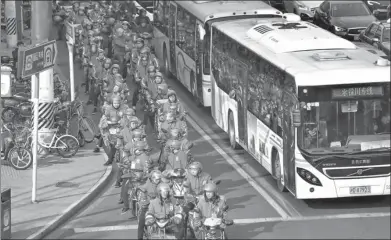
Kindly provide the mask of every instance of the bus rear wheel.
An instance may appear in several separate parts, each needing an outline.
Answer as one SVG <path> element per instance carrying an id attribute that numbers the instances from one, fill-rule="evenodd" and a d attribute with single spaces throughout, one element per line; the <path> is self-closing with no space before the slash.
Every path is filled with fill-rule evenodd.
<path id="1" fill-rule="evenodd" d="M 282 182 L 281 165 L 279 154 L 277 151 L 273 151 L 272 157 L 273 161 L 273 176 L 276 180 L 277 184 L 277 188 L 278 188 L 280 192 L 286 192 L 286 189 Z"/>

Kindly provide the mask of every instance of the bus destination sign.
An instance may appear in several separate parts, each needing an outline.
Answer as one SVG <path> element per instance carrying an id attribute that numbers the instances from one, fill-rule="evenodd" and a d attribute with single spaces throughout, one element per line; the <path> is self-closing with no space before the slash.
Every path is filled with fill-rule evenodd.
<path id="1" fill-rule="evenodd" d="M 384 96 L 384 91 L 382 86 L 367 86 L 363 87 L 356 87 L 344 88 L 332 89 L 332 99 L 342 99 L 350 98 L 371 97 L 380 97 Z"/>

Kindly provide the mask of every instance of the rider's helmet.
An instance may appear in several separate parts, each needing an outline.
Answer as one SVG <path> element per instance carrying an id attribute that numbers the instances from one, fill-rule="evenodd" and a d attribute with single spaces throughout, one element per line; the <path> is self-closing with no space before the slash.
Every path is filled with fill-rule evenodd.
<path id="1" fill-rule="evenodd" d="M 177 96 L 175 91 L 171 89 L 167 91 L 169 92 L 167 93 L 169 101 L 172 102 L 176 102 L 177 100 Z"/>
<path id="2" fill-rule="evenodd" d="M 139 124 L 139 120 L 136 116 L 132 115 L 128 115 L 132 117 L 128 117 L 128 119 L 129 127 L 132 129 L 130 130 L 134 130 L 137 129 L 139 125 L 138 122 Z M 137 136 L 134 134 L 133 132 L 133 136 Z M 132 109 L 132 110 L 134 109 L 130 108 L 128 109 Z"/>
<path id="3" fill-rule="evenodd" d="M 134 155 L 137 156 L 142 155 L 140 154 L 144 153 L 147 147 L 147 142 L 145 141 L 135 141 L 134 146 Z"/>
<path id="4" fill-rule="evenodd" d="M 122 36 L 124 33 L 124 29 L 120 27 L 121 28 L 117 28 L 116 33 L 118 36 Z"/>
<path id="5" fill-rule="evenodd" d="M 165 95 L 167 93 L 168 85 L 164 83 L 165 84 L 160 83 L 162 84 L 158 84 L 157 88 L 157 92 L 158 94 L 162 94 Z"/>
<path id="6" fill-rule="evenodd" d="M 117 73 L 114 75 L 114 77 L 116 82 L 119 83 L 123 83 L 124 81 L 124 80 L 121 74 Z"/>
<path id="7" fill-rule="evenodd" d="M 119 109 L 122 100 L 120 96 L 116 95 L 115 94 L 112 98 L 112 103 L 113 107 L 117 109 L 118 107 Z"/>
<path id="8" fill-rule="evenodd" d="M 110 25 L 114 25 L 115 21 L 116 20 L 112 17 L 111 17 L 107 19 L 107 24 Z"/>
<path id="9" fill-rule="evenodd" d="M 118 123 L 120 121 L 120 117 L 116 114 L 115 115 L 111 115 L 110 120 L 110 122 L 114 123 Z"/>
<path id="10" fill-rule="evenodd" d="M 142 140 L 145 136 L 142 130 L 140 129 L 134 129 L 132 132 L 132 134 L 133 140 L 137 141 L 138 140 Z"/>
<path id="11" fill-rule="evenodd" d="M 135 116 L 135 110 L 133 108 L 129 108 L 125 111 L 125 115 L 128 116 Z M 139 120 L 137 119 L 136 119 L 137 121 Z"/>
<path id="12" fill-rule="evenodd" d="M 191 175 L 196 176 L 200 173 L 201 173 L 203 168 L 202 169 L 202 164 L 200 162 L 196 161 L 195 161 L 191 163 L 190 163 L 188 167 L 188 170 Z"/>
<path id="13" fill-rule="evenodd" d="M 166 116 L 166 119 L 168 123 L 172 123 L 172 122 L 176 121 L 176 113 L 174 112 L 168 112 Z"/>
<path id="14" fill-rule="evenodd" d="M 172 140 L 170 144 L 170 147 L 173 153 L 176 154 L 181 149 L 181 145 L 182 145 L 181 141 L 176 140 Z"/>
<path id="15" fill-rule="evenodd" d="M 128 30 L 130 25 L 128 21 L 122 21 L 122 27 L 126 30 Z"/>
<path id="16" fill-rule="evenodd" d="M 157 170 L 152 170 L 150 174 L 150 178 L 151 182 L 155 184 L 159 184 L 161 180 L 162 176 L 162 175 L 161 171 Z"/>
<path id="17" fill-rule="evenodd" d="M 120 66 L 118 64 L 114 64 L 111 66 L 111 70 L 112 74 L 116 74 L 119 72 Z"/>
<path id="18" fill-rule="evenodd" d="M 167 198 L 169 196 L 170 192 L 170 188 L 169 184 L 165 183 L 160 183 L 157 187 L 157 191 L 158 191 L 160 196 L 164 198 Z"/>
<path id="19" fill-rule="evenodd" d="M 214 182 L 209 182 L 205 184 L 203 189 L 204 191 L 204 195 L 206 199 L 210 199 L 214 197 L 216 194 L 218 189 L 217 186 Z"/>
<path id="20" fill-rule="evenodd" d="M 160 71 L 156 71 L 155 76 L 155 83 L 157 84 L 161 84 L 163 80 L 163 76 L 161 72 Z"/>
<path id="21" fill-rule="evenodd" d="M 148 47 L 143 47 L 140 52 L 140 54 L 144 54 L 148 55 L 150 52 L 150 48 Z"/>
<path id="22" fill-rule="evenodd" d="M 112 62 L 110 58 L 106 58 L 104 64 L 104 66 L 107 70 L 108 69 L 112 66 L 111 65 Z"/>
<path id="23" fill-rule="evenodd" d="M 78 13 L 80 16 L 84 16 L 85 14 L 84 9 L 80 8 L 78 9 Z"/>

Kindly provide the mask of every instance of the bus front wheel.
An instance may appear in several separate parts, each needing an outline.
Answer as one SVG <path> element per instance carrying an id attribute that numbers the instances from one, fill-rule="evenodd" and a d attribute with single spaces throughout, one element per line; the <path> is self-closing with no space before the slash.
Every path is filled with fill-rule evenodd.
<path id="1" fill-rule="evenodd" d="M 278 190 L 279 188 L 280 192 L 286 192 L 286 189 L 283 183 L 282 182 L 281 165 L 279 154 L 277 151 L 273 151 L 272 157 L 273 161 L 273 173 L 275 179 L 276 179 Z"/>

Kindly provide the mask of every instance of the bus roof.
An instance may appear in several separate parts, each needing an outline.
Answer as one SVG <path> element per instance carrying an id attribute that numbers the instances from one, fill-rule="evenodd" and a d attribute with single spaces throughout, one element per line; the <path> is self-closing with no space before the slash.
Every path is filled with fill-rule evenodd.
<path id="1" fill-rule="evenodd" d="M 380 57 L 365 50 L 359 48 L 354 44 L 314 25 L 307 22 L 301 22 L 289 23 L 283 19 L 243 19 L 241 20 L 236 20 L 212 23 L 213 26 L 253 52 L 295 77 L 297 86 L 308 86 L 344 84 L 375 82 L 390 82 L 390 66 L 382 67 L 374 64 Z"/>
<path id="2" fill-rule="evenodd" d="M 219 18 L 235 16 L 250 15 L 259 15 L 263 14 L 272 15 L 276 15 L 281 14 L 281 12 L 262 1 L 174 1 L 179 5 L 195 16 L 197 18 L 205 23 L 209 20 Z"/>

